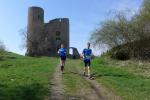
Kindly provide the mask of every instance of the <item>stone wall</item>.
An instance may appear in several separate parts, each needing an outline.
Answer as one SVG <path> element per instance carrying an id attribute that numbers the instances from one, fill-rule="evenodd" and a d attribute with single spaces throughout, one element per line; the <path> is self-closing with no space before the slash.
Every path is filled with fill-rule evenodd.
<path id="1" fill-rule="evenodd" d="M 60 46 L 61 43 L 65 43 L 64 44 L 69 54 L 69 19 L 67 18 L 59 18 L 51 20 L 47 23 L 44 23 L 44 10 L 42 8 L 36 7 L 30 7 L 28 11 L 28 27 L 27 31 L 28 36 L 27 43 L 27 55 L 32 56 L 57 56 L 57 51 Z"/>

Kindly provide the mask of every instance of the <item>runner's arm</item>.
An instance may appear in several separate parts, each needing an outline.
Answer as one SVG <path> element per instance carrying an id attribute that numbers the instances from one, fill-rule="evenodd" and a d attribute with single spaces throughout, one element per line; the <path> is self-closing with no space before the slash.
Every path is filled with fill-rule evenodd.
<path id="1" fill-rule="evenodd" d="M 82 53 L 82 59 L 86 58 L 85 57 L 85 50 L 83 50 Z"/>
<path id="2" fill-rule="evenodd" d="M 59 54 L 60 53 L 60 49 L 58 49 L 57 53 Z"/>

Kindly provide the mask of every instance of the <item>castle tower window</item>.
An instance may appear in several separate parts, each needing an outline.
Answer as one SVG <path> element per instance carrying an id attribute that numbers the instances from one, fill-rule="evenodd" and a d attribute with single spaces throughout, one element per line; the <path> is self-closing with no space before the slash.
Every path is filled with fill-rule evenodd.
<path id="1" fill-rule="evenodd" d="M 38 20 L 40 20 L 40 15 L 38 15 Z"/>
<path id="2" fill-rule="evenodd" d="M 60 41 L 62 39 L 60 37 L 56 37 L 56 41 Z"/>
<path id="3" fill-rule="evenodd" d="M 38 20 L 42 21 L 42 16 L 40 15 L 38 15 Z"/>
<path id="4" fill-rule="evenodd" d="M 61 32 L 60 34 L 60 31 L 56 31 L 56 36 L 60 36 Z"/>

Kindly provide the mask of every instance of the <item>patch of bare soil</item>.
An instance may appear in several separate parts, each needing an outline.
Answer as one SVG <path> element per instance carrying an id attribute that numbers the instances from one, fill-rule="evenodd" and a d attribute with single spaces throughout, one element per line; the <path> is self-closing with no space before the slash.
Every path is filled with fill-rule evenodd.
<path id="1" fill-rule="evenodd" d="M 90 90 L 88 91 L 92 92 L 87 94 L 89 95 L 85 95 L 85 97 L 86 99 L 84 100 L 121 100 L 121 98 L 113 93 L 113 92 L 109 90 L 104 87 L 99 83 L 94 79 L 96 78 L 90 79 L 87 77 L 85 77 L 81 74 L 80 74 L 83 79 L 85 79 L 86 82 L 88 82 Z M 83 89 L 83 91 L 88 92 L 87 88 L 85 89 Z M 83 73 L 79 70 L 78 68 L 78 73 Z"/>
<path id="2" fill-rule="evenodd" d="M 64 92 L 62 82 L 62 73 L 60 72 L 60 68 L 61 67 L 57 66 L 53 75 L 52 79 L 51 80 L 51 84 L 52 86 L 50 90 L 50 98 L 49 96 L 48 100 L 65 100 L 63 99 L 64 97 Z"/>
<path id="3" fill-rule="evenodd" d="M 82 77 L 84 81 L 88 83 L 88 86 L 84 86 L 82 87 L 78 86 L 79 90 L 77 95 L 80 97 L 76 98 L 78 97 L 66 97 L 63 88 L 64 85 L 62 83 L 62 72 L 61 74 L 59 66 L 57 66 L 55 71 L 51 80 L 51 84 L 52 86 L 50 90 L 50 95 L 48 99 L 49 100 L 121 100 L 121 98 L 120 97 L 115 95 L 112 91 L 110 91 L 104 87 L 94 79 L 95 80 L 92 80 L 80 74 L 81 73 L 80 68 L 79 70 L 77 66 L 76 69 L 77 67 L 77 72 L 81 77 L 81 79 Z M 80 85 L 79 83 L 78 85 Z"/>

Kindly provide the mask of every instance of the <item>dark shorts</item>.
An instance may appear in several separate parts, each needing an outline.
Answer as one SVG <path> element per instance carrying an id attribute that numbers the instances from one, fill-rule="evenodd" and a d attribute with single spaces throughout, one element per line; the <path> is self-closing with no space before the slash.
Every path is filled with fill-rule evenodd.
<path id="1" fill-rule="evenodd" d="M 65 61 L 66 60 L 66 56 L 60 56 L 61 60 Z"/>
<path id="2" fill-rule="evenodd" d="M 89 66 L 90 68 L 91 65 L 91 61 L 89 60 L 85 60 L 84 59 L 85 67 Z"/>

